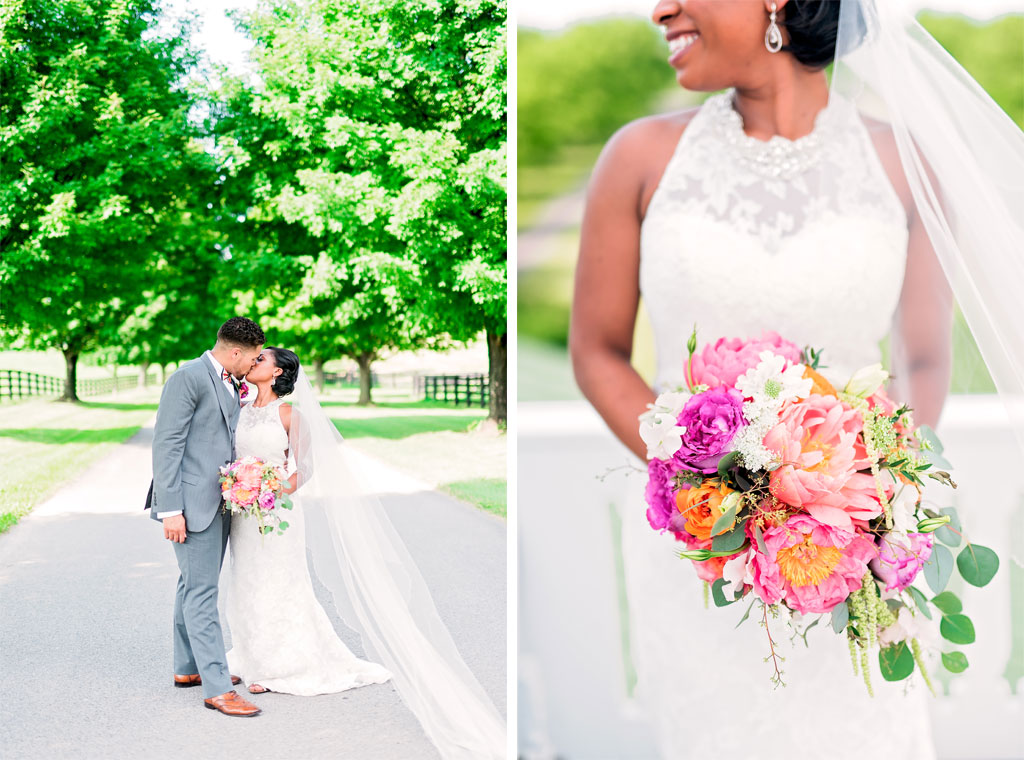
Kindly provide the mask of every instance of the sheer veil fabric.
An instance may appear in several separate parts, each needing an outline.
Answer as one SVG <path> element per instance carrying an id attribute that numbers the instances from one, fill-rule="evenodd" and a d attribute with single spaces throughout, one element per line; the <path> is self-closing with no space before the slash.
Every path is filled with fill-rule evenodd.
<path id="1" fill-rule="evenodd" d="M 307 545 L 317 577 L 328 590 L 344 623 L 360 634 L 368 658 L 385 666 L 392 674 L 395 687 L 445 760 L 482 760 L 505 757 L 506 735 L 505 722 L 461 657 L 435 607 L 425 581 L 383 509 L 381 502 L 364 486 L 346 458 L 343 439 L 317 401 L 305 371 L 301 370 L 292 396 L 293 412 L 289 449 L 299 475 L 294 507 L 304 513 Z"/>
<path id="2" fill-rule="evenodd" d="M 890 129 L 894 155 L 888 157 L 902 173 L 913 199 L 913 210 L 926 233 L 928 244 L 938 261 L 1006 407 L 1017 438 L 1024 450 L 1024 321 L 1020 317 L 1020 294 L 1024 288 L 1024 133 L 957 62 L 915 20 L 905 0 L 842 0 L 837 49 L 830 102 L 853 101 L 861 112 L 882 121 Z M 893 335 L 893 366 L 897 380 L 908 375 L 907 358 L 901 339 L 907 329 L 898 316 Z M 885 148 L 879 151 L 884 164 L 887 160 Z"/>

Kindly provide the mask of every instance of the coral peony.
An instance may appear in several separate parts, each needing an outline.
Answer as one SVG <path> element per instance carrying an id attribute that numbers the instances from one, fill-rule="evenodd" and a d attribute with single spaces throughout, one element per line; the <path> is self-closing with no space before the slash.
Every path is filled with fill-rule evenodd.
<path id="1" fill-rule="evenodd" d="M 724 512 L 722 504 L 725 498 L 734 492 L 724 484 L 718 484 L 709 480 L 700 486 L 681 491 L 676 494 L 676 503 L 682 523 L 681 527 L 688 533 L 699 540 L 709 540 L 714 523 Z"/>
<path id="2" fill-rule="evenodd" d="M 243 506 L 247 506 L 253 503 L 256 499 L 259 493 L 258 486 L 253 488 L 243 482 L 239 481 L 231 487 L 230 495 L 232 501 Z"/>
<path id="3" fill-rule="evenodd" d="M 811 395 L 805 400 L 785 405 L 781 413 L 779 423 L 764 437 L 764 445 L 778 456 L 782 463 L 770 476 L 770 488 L 773 495 L 786 504 L 802 508 L 822 522 L 849 530 L 853 529 L 853 519 L 866 520 L 877 516 L 881 511 L 872 476 L 856 472 L 868 465 L 864 448 L 858 437 L 863 424 L 860 414 L 834 397 Z"/>
<path id="4" fill-rule="evenodd" d="M 243 483 L 249 487 L 258 489 L 262 481 L 263 466 L 257 462 L 245 462 L 236 467 L 233 474 L 237 482 Z"/>
<path id="5" fill-rule="evenodd" d="M 775 332 L 765 331 L 760 339 L 746 340 L 735 338 L 721 338 L 713 344 L 707 344 L 700 352 L 693 354 L 691 371 L 694 383 L 706 385 L 712 389 L 721 385 L 734 386 L 738 377 L 759 363 L 759 354 L 763 351 L 767 350 L 784 357 L 791 362 L 796 363 L 800 360 L 800 350 L 798 346 L 784 339 Z"/>
<path id="6" fill-rule="evenodd" d="M 679 447 L 673 458 L 680 467 L 708 474 L 715 472 L 719 461 L 738 430 L 744 424 L 742 395 L 732 388 L 718 387 L 693 396 L 688 400 L 678 418 L 678 425 L 684 429 Z"/>
<path id="7" fill-rule="evenodd" d="M 867 537 L 855 531 L 847 531 L 822 523 L 807 515 L 791 516 L 784 525 L 765 529 L 763 537 L 768 554 L 755 553 L 752 566 L 753 586 L 759 597 L 769 605 L 783 600 L 788 607 L 801 613 L 826 613 L 847 598 L 851 592 L 859 589 L 868 564 L 877 555 L 874 543 Z"/>
<path id="8" fill-rule="evenodd" d="M 882 537 L 878 551 L 878 555 L 869 565 L 876 576 L 886 584 L 886 590 L 902 590 L 911 584 L 931 556 L 934 540 L 932 534 L 918 533 L 909 533 L 905 543 L 894 540 L 891 533 Z"/>

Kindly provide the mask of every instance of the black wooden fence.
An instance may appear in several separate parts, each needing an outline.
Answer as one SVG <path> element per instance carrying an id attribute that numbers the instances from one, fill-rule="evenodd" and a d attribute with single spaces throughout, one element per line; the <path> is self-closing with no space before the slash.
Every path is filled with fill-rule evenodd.
<path id="1" fill-rule="evenodd" d="M 426 400 L 434 400 L 457 405 L 489 407 L 489 385 L 488 374 L 476 374 L 419 376 L 416 381 L 417 391 L 422 391 Z"/>
<path id="2" fill-rule="evenodd" d="M 0 369 L 0 400 L 19 400 L 39 396 L 49 396 L 63 394 L 65 379 L 17 370 L 8 370 Z M 115 378 L 87 379 L 79 379 L 77 383 L 77 392 L 80 397 L 110 393 L 116 390 L 125 390 L 137 387 L 139 383 L 139 375 L 126 375 Z M 145 378 L 146 385 L 154 384 L 158 381 L 155 375 Z"/>

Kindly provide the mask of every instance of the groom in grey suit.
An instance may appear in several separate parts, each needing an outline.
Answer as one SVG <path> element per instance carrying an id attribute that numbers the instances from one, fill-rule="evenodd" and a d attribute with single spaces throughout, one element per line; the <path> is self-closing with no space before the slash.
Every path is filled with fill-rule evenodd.
<path id="1" fill-rule="evenodd" d="M 232 689 L 239 681 L 229 674 L 217 605 L 219 576 L 229 532 L 230 517 L 222 511 L 219 467 L 234 461 L 236 428 L 240 407 L 239 381 L 250 371 L 266 340 L 263 332 L 253 320 L 235 316 L 221 326 L 213 349 L 179 367 L 168 380 L 161 395 L 153 440 L 153 483 L 148 504 L 153 519 L 163 522 L 164 536 L 172 542 L 180 572 L 174 606 L 174 685 L 182 687 L 201 685 L 206 706 L 232 716 L 251 716 L 261 712 Z"/>

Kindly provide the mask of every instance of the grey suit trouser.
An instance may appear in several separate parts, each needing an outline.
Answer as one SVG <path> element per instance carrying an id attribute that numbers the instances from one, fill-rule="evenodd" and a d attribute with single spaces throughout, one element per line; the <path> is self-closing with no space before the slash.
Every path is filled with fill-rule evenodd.
<path id="1" fill-rule="evenodd" d="M 200 674 L 204 698 L 210 698 L 233 690 L 226 660 L 225 648 L 218 612 L 218 583 L 230 527 L 230 516 L 218 511 L 209 527 L 200 532 L 188 532 L 184 543 L 173 543 L 180 572 L 174 607 L 174 673 L 179 675 Z"/>

